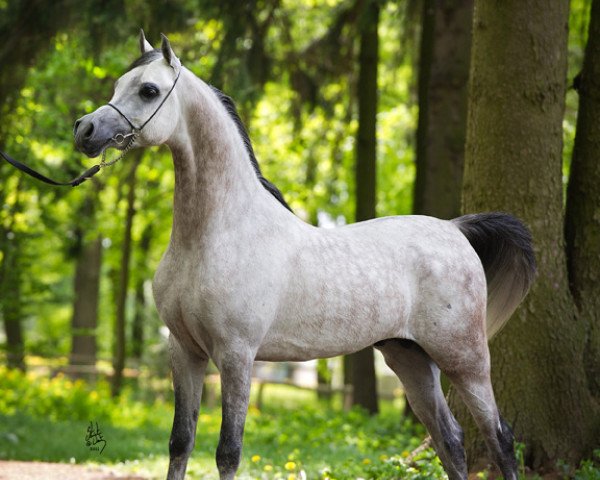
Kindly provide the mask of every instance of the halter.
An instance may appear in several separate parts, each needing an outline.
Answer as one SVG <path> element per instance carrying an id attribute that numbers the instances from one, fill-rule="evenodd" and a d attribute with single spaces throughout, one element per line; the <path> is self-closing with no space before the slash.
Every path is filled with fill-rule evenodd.
<path id="1" fill-rule="evenodd" d="M 131 128 L 131 132 L 125 134 L 119 133 L 110 139 L 120 146 L 129 138 L 129 141 L 119 156 L 111 161 L 106 161 L 106 149 L 103 150 L 101 162 L 93 166 L 71 181 L 65 182 L 58 182 L 43 175 L 13 158 L 0 149 L 0 155 L 9 163 L 18 169 L 39 180 L 48 184 L 58 186 L 77 186 L 84 182 L 99 172 L 101 168 L 112 165 L 123 158 L 133 146 L 133 144 L 143 129 L 155 116 L 172 93 L 176 85 L 182 70 L 180 68 L 170 89 L 154 111 L 139 128 L 117 107 L 108 101 L 107 105 L 117 111 L 127 122 Z"/>
<path id="2" fill-rule="evenodd" d="M 137 136 L 143 129 L 152 119 L 156 115 L 160 109 L 164 104 L 174 89 L 180 76 L 181 70 L 179 70 L 173 84 L 170 89 L 155 110 L 150 116 L 140 127 L 136 127 L 126 114 L 125 114 L 117 107 L 108 101 L 107 105 L 111 107 L 119 113 L 128 123 L 132 127 L 132 132 L 126 135 L 120 134 L 114 135 L 116 136 L 112 139 L 121 144 L 125 139 L 125 138 L 133 135 Z M 115 139 L 119 136 L 121 136 L 120 142 Z"/>

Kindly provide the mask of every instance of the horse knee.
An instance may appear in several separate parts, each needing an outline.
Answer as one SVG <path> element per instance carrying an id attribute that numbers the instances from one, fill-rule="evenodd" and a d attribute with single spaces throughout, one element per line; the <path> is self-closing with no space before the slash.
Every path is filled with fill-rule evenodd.
<path id="1" fill-rule="evenodd" d="M 227 441 L 220 440 L 216 454 L 216 462 L 221 478 L 227 478 L 236 472 L 240 464 L 242 448 L 242 442 L 231 439 Z"/>
<path id="2" fill-rule="evenodd" d="M 193 432 L 186 428 L 181 428 L 179 429 L 173 429 L 169 443 L 169 449 L 170 457 L 173 458 L 188 457 L 194 447 L 194 436 Z"/>

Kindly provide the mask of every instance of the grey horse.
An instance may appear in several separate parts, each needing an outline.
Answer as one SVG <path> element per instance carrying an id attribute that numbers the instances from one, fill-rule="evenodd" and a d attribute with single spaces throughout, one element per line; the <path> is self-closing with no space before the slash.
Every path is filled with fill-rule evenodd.
<path id="1" fill-rule="evenodd" d="M 387 217 L 334 229 L 315 229 L 290 212 L 277 189 L 262 177 L 246 132 L 230 99 L 199 79 L 181 64 L 164 35 L 160 49 L 154 49 L 141 34 L 141 56 L 117 82 L 111 102 L 77 121 L 75 128 L 77 149 L 93 157 L 110 147 L 127 148 L 166 144 L 172 153 L 175 175 L 172 237 L 153 281 L 153 292 L 160 315 L 170 331 L 170 347 L 176 410 L 170 442 L 169 479 L 182 479 L 194 444 L 204 373 L 210 357 L 221 373 L 222 399 L 222 424 L 216 459 L 221 480 L 233 479 L 239 466 L 254 360 L 297 361 L 349 354 L 371 345 L 381 350 L 386 361 L 401 380 L 412 408 L 427 428 L 450 480 L 468 478 L 461 428 L 450 411 L 440 387 L 440 370 L 446 374 L 474 416 L 494 460 L 507 480 L 518 479 L 511 431 L 498 412 L 491 384 L 488 339 L 501 328 L 528 291 L 536 270 L 530 233 L 517 218 L 499 213 L 468 215 L 449 221 L 423 216 Z"/>

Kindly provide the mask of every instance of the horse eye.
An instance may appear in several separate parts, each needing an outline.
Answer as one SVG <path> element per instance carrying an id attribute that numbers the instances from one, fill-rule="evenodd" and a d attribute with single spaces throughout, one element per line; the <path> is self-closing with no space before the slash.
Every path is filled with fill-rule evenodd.
<path id="1" fill-rule="evenodd" d="M 158 96 L 160 92 L 157 86 L 153 84 L 145 84 L 140 88 L 139 95 L 142 97 L 146 99 L 152 99 Z"/>

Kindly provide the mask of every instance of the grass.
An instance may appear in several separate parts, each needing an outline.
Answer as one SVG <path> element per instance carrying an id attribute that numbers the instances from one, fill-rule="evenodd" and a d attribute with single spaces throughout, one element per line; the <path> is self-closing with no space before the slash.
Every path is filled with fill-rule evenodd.
<path id="1" fill-rule="evenodd" d="M 0 391 L 4 392 L 0 399 L 0 459 L 29 460 L 116 465 L 120 469 L 157 478 L 163 478 L 168 462 L 168 442 L 173 414 L 172 399 L 158 399 L 150 402 L 137 400 L 133 391 L 127 391 L 117 399 L 110 398 L 108 385 L 101 381 L 94 386 L 59 375 L 51 379 L 17 371 L 0 368 Z M 266 386 L 263 410 L 250 407 L 246 428 L 243 458 L 239 478 L 258 479 L 324 478 L 337 479 L 365 477 L 377 465 L 394 456 L 416 448 L 424 434 L 423 429 L 408 422 L 401 424 L 400 409 L 387 402 L 379 416 L 371 417 L 359 410 L 344 412 L 315 401 L 316 394 L 280 385 Z M 188 469 L 189 478 L 217 479 L 214 454 L 218 440 L 221 413 L 219 408 L 203 407 L 200 414 L 196 444 Z M 96 422 L 107 444 L 102 454 L 86 446 L 85 437 L 90 421 Z"/>
<path id="2" fill-rule="evenodd" d="M 149 401 L 147 392 L 141 396 L 129 389 L 116 399 L 110 398 L 108 385 L 103 382 L 91 385 L 59 375 L 51 379 L 0 368 L 0 459 L 31 460 L 109 465 L 124 472 L 142 474 L 151 478 L 164 478 L 168 463 L 168 442 L 173 414 L 172 400 L 159 395 Z M 419 443 L 425 434 L 423 428 L 401 420 L 400 406 L 384 401 L 380 415 L 371 417 L 359 410 L 344 412 L 316 401 L 314 393 L 275 385 L 267 387 L 262 410 L 250 407 L 246 428 L 243 457 L 238 479 L 319 479 L 326 480 L 400 478 L 412 480 L 446 478 L 439 461 L 431 450 L 426 450 L 409 464 L 403 460 Z M 202 407 L 200 416 L 195 448 L 188 466 L 188 479 L 218 479 L 214 458 L 220 427 L 220 409 Z M 90 421 L 96 422 L 107 445 L 102 453 L 90 449 L 85 440 Z M 570 478 L 581 480 L 600 480 L 600 471 L 592 461 L 587 461 Z"/>

